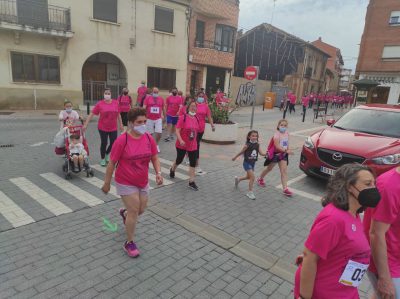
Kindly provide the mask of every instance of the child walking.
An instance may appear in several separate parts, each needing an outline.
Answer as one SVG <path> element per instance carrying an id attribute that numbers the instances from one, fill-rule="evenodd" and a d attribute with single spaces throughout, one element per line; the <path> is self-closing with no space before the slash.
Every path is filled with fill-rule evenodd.
<path id="1" fill-rule="evenodd" d="M 293 153 L 289 148 L 289 134 L 287 130 L 288 126 L 288 120 L 283 119 L 278 122 L 277 128 L 277 132 L 274 134 L 273 139 L 274 152 L 272 157 L 266 159 L 264 166 L 266 166 L 262 172 L 257 180 L 258 186 L 265 187 L 264 177 L 278 164 L 280 169 L 281 177 L 281 181 L 283 190 L 283 194 L 287 196 L 291 196 L 294 194 L 288 189 L 287 185 L 288 177 L 287 173 L 288 159 L 288 155 L 292 155 Z"/>
<path id="2" fill-rule="evenodd" d="M 265 156 L 265 154 L 260 149 L 260 145 L 258 142 L 258 132 L 254 130 L 247 133 L 246 143 L 240 152 L 236 156 L 232 158 L 232 161 L 235 161 L 239 156 L 243 154 L 244 158 L 243 167 L 246 172 L 246 176 L 242 177 L 235 177 L 235 188 L 237 188 L 239 183 L 244 180 L 249 180 L 249 189 L 246 195 L 249 199 L 255 200 L 256 198 L 253 191 L 253 187 L 255 179 L 254 171 L 255 167 L 255 163 L 258 158 L 258 154 Z"/>

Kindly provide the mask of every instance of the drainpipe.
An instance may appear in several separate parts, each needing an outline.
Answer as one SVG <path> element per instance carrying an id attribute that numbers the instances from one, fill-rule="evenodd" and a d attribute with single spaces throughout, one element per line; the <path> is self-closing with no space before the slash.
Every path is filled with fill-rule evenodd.
<path id="1" fill-rule="evenodd" d="M 34 94 L 34 110 L 37 110 L 37 97 L 36 88 L 32 91 L 34 91 L 33 96 Z"/>

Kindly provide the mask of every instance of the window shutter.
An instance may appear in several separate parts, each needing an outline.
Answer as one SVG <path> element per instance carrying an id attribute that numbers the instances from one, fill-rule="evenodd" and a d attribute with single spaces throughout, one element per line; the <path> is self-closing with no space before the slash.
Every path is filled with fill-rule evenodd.
<path id="1" fill-rule="evenodd" d="M 107 21 L 117 23 L 117 16 L 118 0 L 93 0 L 93 18 L 95 19 Z"/>
<path id="2" fill-rule="evenodd" d="M 155 30 L 171 33 L 173 33 L 173 31 L 174 11 L 171 9 L 166 8 L 158 6 L 155 6 Z"/>

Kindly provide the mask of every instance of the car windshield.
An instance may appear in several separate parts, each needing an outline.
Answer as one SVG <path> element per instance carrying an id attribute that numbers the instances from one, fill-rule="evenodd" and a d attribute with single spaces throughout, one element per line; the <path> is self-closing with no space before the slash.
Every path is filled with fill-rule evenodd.
<path id="1" fill-rule="evenodd" d="M 356 108 L 351 110 L 336 122 L 334 126 L 340 129 L 358 132 L 391 137 L 400 138 L 400 113 L 391 111 Z"/>

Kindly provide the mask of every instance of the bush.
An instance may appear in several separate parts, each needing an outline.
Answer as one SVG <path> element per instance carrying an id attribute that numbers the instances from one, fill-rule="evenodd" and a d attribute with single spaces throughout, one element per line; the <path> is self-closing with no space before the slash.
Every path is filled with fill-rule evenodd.
<path id="1" fill-rule="evenodd" d="M 217 105 L 217 104 L 214 98 L 211 98 L 208 102 L 211 113 L 212 118 L 214 123 L 217 124 L 233 124 L 233 122 L 229 119 L 230 115 L 233 111 L 233 109 L 231 113 L 229 110 L 229 106 L 222 107 Z"/>

